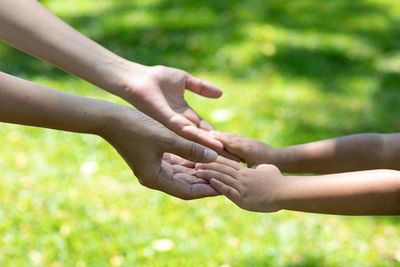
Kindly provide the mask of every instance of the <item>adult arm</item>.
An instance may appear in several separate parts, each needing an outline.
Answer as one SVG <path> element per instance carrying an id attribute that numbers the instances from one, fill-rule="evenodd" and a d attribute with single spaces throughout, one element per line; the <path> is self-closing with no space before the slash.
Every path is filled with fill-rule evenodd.
<path id="1" fill-rule="evenodd" d="M 182 171 L 188 163 L 187 161 L 172 159 L 168 157 L 163 161 L 164 152 L 170 152 L 192 161 L 209 162 L 215 160 L 217 156 L 215 152 L 205 147 L 185 139 L 177 135 L 149 117 L 133 109 L 104 101 L 80 97 L 42 86 L 0 72 L 0 122 L 19 124 L 83 133 L 99 135 L 110 143 L 124 159 L 142 184 L 150 188 L 159 190 L 183 199 L 190 199 L 216 195 L 217 193 L 211 186 Z M 178 175 L 176 169 L 181 170 Z"/>
<path id="2" fill-rule="evenodd" d="M 173 131 L 184 137 L 204 144 L 222 152 L 223 146 L 219 141 L 209 136 L 208 131 L 212 129 L 211 125 L 199 117 L 188 105 L 183 97 L 185 88 L 205 97 L 216 98 L 223 94 L 219 88 L 212 84 L 197 78 L 181 70 L 161 66 L 149 67 L 123 59 L 72 28 L 57 17 L 35 0 L 2 0 L 0 4 L 0 39 L 21 50 L 52 63 L 62 69 L 86 80 L 99 87 L 119 96 L 129 102 L 143 112 L 160 122 Z"/>

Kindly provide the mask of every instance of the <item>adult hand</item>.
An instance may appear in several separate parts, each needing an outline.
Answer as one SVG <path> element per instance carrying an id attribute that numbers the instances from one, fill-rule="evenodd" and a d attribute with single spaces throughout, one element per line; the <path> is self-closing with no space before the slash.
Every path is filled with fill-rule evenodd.
<path id="1" fill-rule="evenodd" d="M 183 138 L 179 136 L 162 125 L 143 114 L 130 108 L 123 107 L 121 111 L 116 114 L 111 114 L 108 125 L 100 131 L 99 135 L 108 141 L 118 152 L 124 159 L 139 180 L 141 184 L 149 188 L 159 190 L 179 198 L 187 200 L 218 195 L 218 192 L 202 179 L 196 178 L 193 172 L 194 163 L 186 160 L 180 159 L 164 153 L 169 152 L 189 160 L 196 162 L 211 162 L 215 161 L 217 157 L 217 153 L 203 146 Z"/>
<path id="2" fill-rule="evenodd" d="M 196 78 L 181 70 L 159 66 L 153 67 L 148 67 L 123 59 L 77 31 L 58 18 L 37 1 L 20 0 L 0 1 L 0 25 L 6 25 L 0 28 L 0 39 L 19 49 L 49 62 L 97 86 L 123 98 L 151 117 L 155 119 L 176 133 L 188 139 L 201 143 L 214 149 L 221 153 L 224 147 L 218 140 L 209 137 L 207 133 L 212 127 L 198 116 L 187 104 L 183 98 L 184 90 L 187 89 L 206 97 L 216 98 L 223 94 L 219 88 L 209 83 Z"/>
<path id="3" fill-rule="evenodd" d="M 184 71 L 178 69 L 161 66 L 148 67 L 142 66 L 132 62 L 124 62 L 125 66 L 117 68 L 118 76 L 117 81 L 121 84 L 124 89 L 124 93 L 122 97 L 143 112 L 161 123 L 174 132 L 188 139 L 205 145 L 232 159 L 238 160 L 238 158 L 224 151 L 222 143 L 208 132 L 214 129 L 208 122 L 204 120 L 191 109 L 184 98 L 185 89 L 189 90 L 199 95 L 211 98 L 217 98 L 222 95 L 222 91 L 217 86 L 193 76 Z"/>

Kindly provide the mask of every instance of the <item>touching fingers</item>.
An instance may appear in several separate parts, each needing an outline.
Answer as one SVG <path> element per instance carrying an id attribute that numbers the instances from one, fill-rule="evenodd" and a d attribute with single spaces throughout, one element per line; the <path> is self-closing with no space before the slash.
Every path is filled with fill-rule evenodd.
<path id="1" fill-rule="evenodd" d="M 188 181 L 195 182 L 188 177 L 182 177 L 182 175 L 173 175 L 171 171 L 164 167 L 162 167 L 158 173 L 157 177 L 154 177 L 153 181 L 154 183 L 147 187 L 159 190 L 173 196 L 186 200 L 215 196 L 219 195 L 219 192 L 217 191 L 209 184 L 203 183 L 205 184 L 194 182 L 196 183 L 189 183 Z"/>
<path id="2" fill-rule="evenodd" d="M 200 169 L 196 171 L 196 176 L 204 179 L 209 180 L 213 178 L 218 180 L 222 182 L 227 185 L 232 186 L 230 187 L 237 188 L 238 186 L 238 181 L 234 178 L 230 176 L 223 173 L 218 172 L 213 170 L 208 170 Z"/>
<path id="3" fill-rule="evenodd" d="M 218 163 L 226 165 L 231 167 L 235 169 L 236 170 L 240 170 L 242 167 L 243 166 L 239 163 L 235 161 L 222 157 L 218 157 L 216 161 Z"/>
<path id="4" fill-rule="evenodd" d="M 227 133 L 215 131 L 211 131 L 211 135 L 213 136 L 222 143 L 227 151 L 236 155 L 239 155 L 243 153 L 243 145 L 245 140 L 243 136 L 230 133 Z"/>
<path id="5" fill-rule="evenodd" d="M 163 156 L 163 160 L 171 164 L 172 165 L 180 165 L 189 168 L 193 168 L 195 167 L 195 163 L 191 161 L 181 158 L 178 157 L 172 154 L 168 153 L 164 153 Z"/>
<path id="6" fill-rule="evenodd" d="M 175 173 L 173 177 L 175 179 L 180 179 L 185 181 L 186 182 L 191 185 L 196 184 L 208 184 L 208 182 L 204 179 L 191 175 L 190 175 L 186 173 Z"/>
<path id="7" fill-rule="evenodd" d="M 219 163 L 214 162 L 210 163 L 196 163 L 195 169 L 196 168 L 197 170 L 201 169 L 205 169 L 212 170 L 226 174 L 231 176 L 234 178 L 236 178 L 237 174 L 237 169 L 232 168 L 231 166 L 226 165 Z"/>
<path id="8" fill-rule="evenodd" d="M 217 158 L 217 153 L 214 151 L 204 146 L 188 140 L 183 138 L 178 135 L 174 134 L 166 138 L 166 141 L 162 145 L 161 149 L 165 152 L 169 152 L 191 161 L 196 162 L 214 162 Z"/>
<path id="9" fill-rule="evenodd" d="M 201 143 L 219 151 L 223 149 L 223 145 L 220 141 L 215 138 L 210 137 L 209 133 L 206 131 L 198 128 L 197 126 L 193 125 L 187 125 L 182 128 L 182 132 L 185 133 L 183 134 L 192 140 Z"/>
<path id="10" fill-rule="evenodd" d="M 225 149 L 224 149 L 220 151 L 218 151 L 219 155 L 220 155 L 226 158 L 239 162 L 243 161 L 242 159 L 235 155 L 229 152 Z"/>

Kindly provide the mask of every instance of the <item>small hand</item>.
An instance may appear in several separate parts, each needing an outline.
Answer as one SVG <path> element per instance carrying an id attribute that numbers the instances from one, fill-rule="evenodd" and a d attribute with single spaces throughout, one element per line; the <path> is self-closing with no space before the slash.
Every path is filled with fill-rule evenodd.
<path id="1" fill-rule="evenodd" d="M 260 141 L 240 135 L 215 131 L 211 131 L 211 135 L 215 136 L 218 140 L 222 142 L 226 150 L 230 153 L 240 158 L 243 162 L 247 163 L 248 167 L 254 167 L 260 164 L 267 163 L 273 164 L 278 150 Z"/>
<path id="2" fill-rule="evenodd" d="M 224 195 L 241 208 L 252 211 L 263 212 L 274 212 L 280 210 L 279 203 L 281 186 L 283 178 L 280 171 L 274 165 L 260 165 L 255 169 L 251 169 L 243 167 L 237 162 L 222 158 L 218 158 L 216 162 L 207 164 L 200 163 L 196 164 L 197 176 L 204 179 L 209 180 L 211 185 L 219 192 Z"/>
<path id="3" fill-rule="evenodd" d="M 206 180 L 196 177 L 195 163 L 176 156 L 172 154 L 168 153 L 164 153 L 162 163 L 163 167 L 171 169 L 175 178 L 178 178 L 183 180 L 190 184 L 208 184 L 210 183 Z"/>

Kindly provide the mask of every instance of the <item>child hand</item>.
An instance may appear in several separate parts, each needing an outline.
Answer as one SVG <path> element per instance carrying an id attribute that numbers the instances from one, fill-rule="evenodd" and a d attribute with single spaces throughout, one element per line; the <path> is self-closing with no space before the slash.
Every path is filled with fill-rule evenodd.
<path id="1" fill-rule="evenodd" d="M 278 150 L 258 140 L 235 134 L 212 131 L 211 135 L 213 135 L 219 140 L 223 143 L 225 149 L 230 153 L 234 154 L 246 163 L 247 163 L 248 167 L 254 167 L 260 164 L 267 163 L 274 163 L 274 158 Z"/>
<path id="2" fill-rule="evenodd" d="M 207 164 L 199 163 L 196 164 L 196 176 L 205 180 L 209 180 L 211 185 L 220 193 L 224 195 L 238 206 L 249 211 L 266 212 L 273 212 L 281 210 L 279 203 L 281 186 L 284 178 L 278 168 L 272 165 L 259 165 L 256 169 L 252 169 L 244 167 L 237 162 L 219 157 L 216 162 Z"/>

